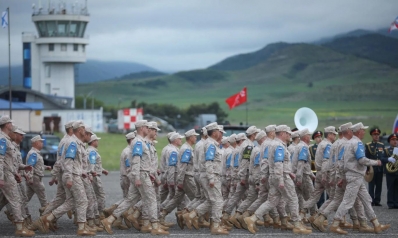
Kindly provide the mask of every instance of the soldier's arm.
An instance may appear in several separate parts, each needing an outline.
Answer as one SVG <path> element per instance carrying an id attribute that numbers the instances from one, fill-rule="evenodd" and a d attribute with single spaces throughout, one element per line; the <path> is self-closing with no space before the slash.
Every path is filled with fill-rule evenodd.
<path id="1" fill-rule="evenodd" d="M 242 150 L 239 155 L 241 159 L 240 161 L 238 174 L 239 178 L 241 181 L 246 179 L 248 171 L 248 169 L 250 162 L 250 158 L 245 158 L 243 157 L 244 155 Z"/>
<path id="2" fill-rule="evenodd" d="M 215 145 L 211 144 L 206 150 L 205 156 L 205 160 L 206 176 L 209 181 L 209 183 L 214 183 L 214 173 L 213 162 L 215 158 L 215 156 L 216 150 Z"/>
<path id="3" fill-rule="evenodd" d="M 358 142 L 357 144 L 353 146 L 354 152 L 355 152 L 355 156 L 359 164 L 366 166 L 377 166 L 379 162 L 376 160 L 371 160 L 366 157 L 364 152 L 365 150 L 364 146 L 362 142 Z"/>
<path id="4" fill-rule="evenodd" d="M 0 180 L 4 180 L 4 166 L 5 152 L 4 150 L 4 153 L 3 153 L 1 149 L 0 150 Z"/>
<path id="5" fill-rule="evenodd" d="M 129 156 L 130 162 L 130 173 L 132 176 L 136 181 L 140 181 L 140 163 L 143 153 L 143 146 L 141 141 L 136 141 L 131 151 L 131 156 Z"/>
<path id="6" fill-rule="evenodd" d="M 272 156 L 271 159 L 274 159 L 274 172 L 275 176 L 278 180 L 280 185 L 284 185 L 283 170 L 283 164 L 285 153 L 285 148 L 281 146 L 277 146 L 273 154 L 273 158 Z"/>
<path id="7" fill-rule="evenodd" d="M 177 174 L 176 183 L 177 185 L 182 184 L 183 184 L 185 176 L 185 174 L 189 161 L 190 160 L 184 160 L 186 155 L 185 154 L 186 149 L 180 149 L 178 156 L 179 163 L 177 165 Z M 188 156 L 190 157 L 190 153 Z M 189 153 L 188 151 L 187 153 Z"/>
<path id="8" fill-rule="evenodd" d="M 327 180 L 328 172 L 328 164 L 330 159 L 330 155 L 331 151 L 330 152 L 331 146 L 332 145 L 327 145 L 323 151 L 322 166 L 322 180 L 326 181 Z"/>
<path id="9" fill-rule="evenodd" d="M 167 183 L 172 186 L 176 185 L 175 184 L 175 173 L 178 171 L 176 171 L 177 153 L 176 151 L 172 151 L 171 153 L 166 153 L 166 158 L 168 158 L 168 162 L 167 177 Z"/>
<path id="10" fill-rule="evenodd" d="M 309 154 L 307 151 L 307 156 L 303 155 L 303 153 L 305 153 L 306 148 L 304 147 L 297 147 L 295 152 L 293 156 L 297 161 L 296 181 L 296 182 L 301 183 L 302 181 L 303 174 L 304 168 L 308 159 Z M 305 158 L 305 162 L 304 160 Z"/>

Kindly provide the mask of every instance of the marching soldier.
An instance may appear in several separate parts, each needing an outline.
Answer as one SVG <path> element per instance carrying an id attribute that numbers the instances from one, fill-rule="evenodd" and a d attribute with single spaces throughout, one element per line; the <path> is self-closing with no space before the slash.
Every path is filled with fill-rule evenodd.
<path id="1" fill-rule="evenodd" d="M 370 134 L 372 138 L 371 142 L 366 143 L 365 152 L 366 157 L 373 160 L 379 160 L 383 159 L 384 155 L 384 144 L 380 142 L 380 129 L 376 127 L 370 130 Z M 374 174 L 373 178 L 371 182 L 369 182 L 369 193 L 372 199 L 372 206 L 382 206 L 380 203 L 381 197 L 383 177 L 383 167 L 377 166 L 373 166 Z"/>
<path id="2" fill-rule="evenodd" d="M 365 209 L 366 215 L 373 225 L 375 233 L 379 233 L 389 228 L 391 225 L 380 225 L 371 205 L 371 199 L 364 183 L 364 177 L 366 170 L 366 166 L 381 166 L 382 164 L 380 160 L 371 160 L 366 158 L 364 144 L 360 141 L 364 138 L 365 131 L 368 127 L 363 125 L 362 123 L 358 123 L 349 128 L 353 131 L 354 136 L 348 141 L 344 148 L 343 157 L 344 155 L 344 169 L 346 176 L 346 190 L 344 194 L 343 200 L 335 214 L 333 223 L 330 229 L 332 232 L 340 234 L 346 234 L 348 233 L 339 227 L 340 223 L 347 212 L 354 204 L 357 197 L 360 199 Z"/>
<path id="3" fill-rule="evenodd" d="M 286 201 L 288 208 L 291 213 L 291 218 L 293 222 L 293 226 L 288 222 L 286 212 L 281 219 L 283 229 L 291 229 L 296 234 L 310 234 L 312 231 L 303 227 L 300 220 L 298 208 L 298 201 L 294 186 L 293 179 L 296 177 L 291 173 L 290 154 L 288 151 L 286 144 L 290 139 L 291 132 L 289 127 L 285 125 L 280 125 L 276 127 L 276 138 L 269 147 L 268 152 L 269 169 L 270 177 L 269 179 L 270 189 L 268 200 L 257 209 L 254 215 L 245 218 L 244 220 L 247 225 L 248 229 L 251 233 L 255 234 L 257 230 L 256 225 L 256 221 L 260 219 L 268 212 L 277 206 L 282 200 Z"/>
<path id="4" fill-rule="evenodd" d="M 233 134 L 228 137 L 228 141 L 230 146 L 226 149 L 225 153 L 226 163 L 225 161 L 226 171 L 225 185 L 226 187 L 226 194 L 223 194 L 224 199 L 223 212 L 225 211 L 228 201 L 231 195 L 232 187 L 231 181 L 232 177 L 231 176 L 233 165 L 233 155 L 234 150 L 236 147 L 236 134 Z M 227 220 L 223 218 L 223 223 L 227 222 Z"/>
<path id="5" fill-rule="evenodd" d="M 389 209 L 398 209 L 398 177 L 397 162 L 395 158 L 393 157 L 394 155 L 394 149 L 398 148 L 398 134 L 394 133 L 389 136 L 387 140 L 390 145 L 390 147 L 385 149 L 385 155 L 383 159 L 382 158 L 382 162 L 386 165 L 389 163 L 395 164 L 394 165 L 396 171 L 392 171 L 386 168 L 387 193 L 387 204 Z"/>
<path id="6" fill-rule="evenodd" d="M 105 194 L 101 178 L 100 178 L 102 174 L 107 175 L 108 175 L 108 171 L 102 168 L 102 162 L 100 154 L 98 152 L 98 148 L 99 140 L 102 138 L 97 137 L 95 134 L 90 137 L 90 141 L 88 143 L 89 147 L 87 149 L 89 161 L 89 172 L 93 175 L 93 179 L 92 184 L 94 190 L 98 205 L 98 213 L 99 211 L 101 217 L 104 217 L 103 210 L 104 208 L 105 210 Z"/>
<path id="7" fill-rule="evenodd" d="M 43 143 L 44 139 L 41 138 L 39 134 L 31 139 L 32 147 L 26 156 L 27 160 L 27 165 L 33 166 L 33 170 L 27 173 L 29 179 L 26 184 L 26 194 L 29 202 L 32 198 L 35 193 L 39 200 L 42 208 L 43 207 L 47 206 L 47 199 L 44 185 L 42 179 L 44 176 L 44 170 L 51 170 L 51 166 L 45 166 L 43 158 L 40 153 L 40 151 L 43 147 Z"/>
<path id="8" fill-rule="evenodd" d="M 231 157 L 230 157 L 231 153 L 231 146 L 229 142 L 229 137 L 223 137 L 221 141 L 222 147 L 224 151 L 223 150 L 222 163 L 223 161 L 222 168 L 222 191 L 223 199 L 225 202 L 228 198 L 229 192 L 229 190 L 227 182 L 227 162 L 230 168 L 230 164 Z M 230 158 L 229 160 L 228 161 L 228 157 Z"/>
<path id="9" fill-rule="evenodd" d="M 0 191 L 3 197 L 8 200 L 11 206 L 13 216 L 16 227 L 15 236 L 32 236 L 36 234 L 25 227 L 23 223 L 24 219 L 22 216 L 22 201 L 18 190 L 17 181 L 21 181 L 21 176 L 17 173 L 16 169 L 13 165 L 14 158 L 16 157 L 16 150 L 11 141 L 9 136 L 12 131 L 13 126 L 12 121 L 6 114 L 0 118 L 0 130 L 1 128 L 0 137 Z"/>

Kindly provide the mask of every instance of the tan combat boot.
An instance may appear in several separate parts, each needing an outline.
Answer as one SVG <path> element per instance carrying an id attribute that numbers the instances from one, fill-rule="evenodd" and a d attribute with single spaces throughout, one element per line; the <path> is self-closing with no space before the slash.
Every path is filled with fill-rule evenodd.
<path id="1" fill-rule="evenodd" d="M 92 236 L 96 235 L 96 233 L 91 231 L 90 230 L 86 224 L 85 222 L 80 223 L 80 222 L 76 225 L 78 225 L 77 235 L 80 236 Z"/>
<path id="2" fill-rule="evenodd" d="M 342 221 L 341 219 L 339 226 L 344 229 L 352 229 L 353 227 L 354 226 L 350 223 L 345 221 L 347 220 L 346 219 L 344 216 Z"/>
<path id="3" fill-rule="evenodd" d="M 112 235 L 113 233 L 112 226 L 113 222 L 117 219 L 112 215 L 100 221 L 102 225 L 107 233 Z"/>
<path id="4" fill-rule="evenodd" d="M 237 216 L 239 216 L 242 214 L 239 212 L 235 212 L 235 214 L 229 218 L 229 222 L 233 224 L 237 229 L 242 229 L 241 225 L 237 219 Z"/>
<path id="5" fill-rule="evenodd" d="M 111 207 L 107 208 L 106 207 L 103 211 L 103 214 L 107 217 L 111 215 L 112 215 L 113 211 L 117 209 L 115 208 L 119 207 L 115 204 L 114 203 Z"/>
<path id="6" fill-rule="evenodd" d="M 308 218 L 308 222 L 312 224 L 319 214 L 317 213 L 316 213 L 312 215 Z"/>
<path id="7" fill-rule="evenodd" d="M 50 213 L 40 217 L 37 223 L 33 223 L 35 224 L 33 225 L 39 229 L 41 233 L 47 233 L 51 230 L 55 230 L 52 225 L 52 219 L 51 221 L 50 216 L 53 216 L 52 213 Z"/>
<path id="8" fill-rule="evenodd" d="M 169 227 L 163 226 L 163 225 L 159 223 L 159 227 L 163 230 L 168 231 L 169 229 Z"/>
<path id="9" fill-rule="evenodd" d="M 228 235 L 229 233 L 229 232 L 223 229 L 220 225 L 220 223 L 216 222 L 212 222 L 212 226 L 210 227 L 211 233 L 211 234 L 216 235 Z"/>
<path id="10" fill-rule="evenodd" d="M 35 235 L 35 232 L 28 229 L 23 225 L 23 222 L 15 222 L 16 227 L 15 236 L 24 237 L 30 237 Z"/>
<path id="11" fill-rule="evenodd" d="M 141 230 L 139 230 L 143 233 L 150 233 L 152 229 L 151 222 L 150 224 L 149 220 L 144 220 L 142 227 L 141 225 Z"/>
<path id="12" fill-rule="evenodd" d="M 231 227 L 232 229 L 233 225 L 233 224 L 229 222 L 229 214 L 225 212 L 224 211 L 222 218 L 222 224 L 228 227 Z"/>
<path id="13" fill-rule="evenodd" d="M 326 232 L 327 229 L 324 226 L 324 222 L 326 218 L 324 215 L 320 214 L 321 215 L 318 215 L 316 219 L 312 222 L 312 226 L 316 229 L 322 232 Z"/>
<path id="14" fill-rule="evenodd" d="M 345 234 L 349 233 L 348 232 L 340 228 L 339 223 L 340 225 L 340 221 L 338 220 L 334 220 L 329 230 L 334 233 L 346 235 Z"/>
<path id="15" fill-rule="evenodd" d="M 192 225 L 193 226 L 195 227 L 195 229 L 199 229 L 197 218 L 197 214 L 195 210 L 193 210 L 189 213 L 187 213 L 183 215 L 183 218 L 185 223 L 188 228 L 188 229 L 192 229 Z M 196 220 L 194 225 L 193 225 L 193 221 Z"/>
<path id="16" fill-rule="evenodd" d="M 195 227 L 197 223 L 198 228 L 199 227 L 200 228 L 210 228 L 210 223 L 205 220 L 204 216 L 202 216 L 200 217 L 195 220 L 193 220 L 193 226 Z"/>
<path id="17" fill-rule="evenodd" d="M 100 227 L 96 226 L 96 225 L 94 221 L 94 219 L 88 219 L 87 222 L 88 226 L 90 230 L 91 231 L 100 232 L 104 231 L 104 229 Z"/>
<path id="18" fill-rule="evenodd" d="M 292 224 L 288 222 L 288 217 L 282 217 L 281 220 L 281 230 L 293 230 L 294 226 Z"/>
<path id="19" fill-rule="evenodd" d="M 390 228 L 390 224 L 383 225 L 379 223 L 377 218 L 373 218 L 375 219 L 371 220 L 371 224 L 372 223 L 374 227 L 374 231 L 375 233 L 379 233 Z"/>
<path id="20" fill-rule="evenodd" d="M 239 222 L 242 227 L 242 228 L 247 230 L 247 227 L 245 221 L 244 223 L 244 218 L 251 216 L 251 214 L 247 211 L 245 211 L 242 215 L 238 216 L 237 217 L 238 222 Z"/>
<path id="21" fill-rule="evenodd" d="M 359 232 L 360 224 L 359 220 L 355 219 L 352 219 L 353 223 L 353 228 L 351 229 L 356 230 L 358 230 Z"/>
<path id="22" fill-rule="evenodd" d="M 312 232 L 313 228 L 305 225 L 303 221 L 300 221 L 302 227 L 308 230 L 311 230 Z"/>
<path id="23" fill-rule="evenodd" d="M 71 219 L 73 218 L 73 211 L 72 210 L 68 210 L 67 213 L 68 218 Z"/>
<path id="24" fill-rule="evenodd" d="M 169 235 L 169 232 L 164 230 L 160 228 L 159 223 L 155 222 L 156 223 L 152 223 L 151 235 Z"/>
<path id="25" fill-rule="evenodd" d="M 256 226 L 256 222 L 258 219 L 254 213 L 252 216 L 244 218 L 244 221 L 246 225 L 248 231 L 249 231 L 253 234 L 255 234 L 257 231 L 258 230 Z"/>
<path id="26" fill-rule="evenodd" d="M 33 223 L 31 217 L 31 215 L 27 215 L 27 216 L 24 221 L 25 223 L 25 227 L 29 229 L 29 230 L 36 231 L 38 229 Z"/>
<path id="27" fill-rule="evenodd" d="M 141 213 L 137 208 L 133 213 L 129 215 L 125 218 L 125 222 L 128 227 L 128 223 L 132 225 L 136 230 L 140 231 L 141 227 L 141 225 L 139 223 L 139 218 L 141 215 Z M 126 220 L 127 218 L 128 222 L 126 222 Z"/>
<path id="28" fill-rule="evenodd" d="M 39 208 L 40 217 L 41 215 L 42 217 L 42 215 L 46 209 L 48 205 L 48 203 L 46 206 Z"/>
<path id="29" fill-rule="evenodd" d="M 366 233 L 372 233 L 376 232 L 373 230 L 375 229 L 369 226 L 368 225 L 366 220 L 361 220 L 359 221 L 360 223 L 359 232 Z"/>
<path id="30" fill-rule="evenodd" d="M 273 229 L 280 229 L 281 227 L 281 222 L 279 216 L 277 216 L 273 218 Z"/>
<path id="31" fill-rule="evenodd" d="M 309 221 L 307 217 L 306 216 L 306 211 L 305 210 L 301 210 L 299 214 L 301 218 L 301 219 L 304 223 L 308 223 Z"/>
<path id="32" fill-rule="evenodd" d="M 176 211 L 175 214 L 177 223 L 181 230 L 182 229 L 183 231 L 184 227 L 183 219 L 183 215 L 182 211 Z"/>
<path id="33" fill-rule="evenodd" d="M 308 230 L 303 227 L 302 226 L 300 221 L 295 221 L 294 224 L 293 233 L 296 234 L 303 234 L 305 235 L 310 234 L 313 232 L 310 230 Z"/>
<path id="34" fill-rule="evenodd" d="M 113 227 L 114 227 L 120 230 L 125 230 L 130 229 L 127 226 L 123 225 L 123 221 L 122 217 L 118 217 L 120 218 L 117 218 L 115 222 L 113 223 Z"/>
<path id="35" fill-rule="evenodd" d="M 273 225 L 273 221 L 269 214 L 268 213 L 263 216 L 264 222 L 264 227 L 268 228 L 269 227 Z"/>
<path id="36" fill-rule="evenodd" d="M 123 212 L 121 216 L 124 220 L 125 223 L 128 228 L 131 228 L 133 226 L 132 223 L 128 218 L 128 217 L 130 214 L 129 215 L 129 210 L 127 210 Z"/>

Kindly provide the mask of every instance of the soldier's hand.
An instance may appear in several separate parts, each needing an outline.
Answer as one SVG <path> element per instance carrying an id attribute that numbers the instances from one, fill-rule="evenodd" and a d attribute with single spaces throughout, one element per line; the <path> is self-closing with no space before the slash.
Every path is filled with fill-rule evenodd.
<path id="1" fill-rule="evenodd" d="M 341 188 L 343 185 L 343 181 L 344 180 L 340 179 L 337 184 L 337 186 Z"/>
<path id="2" fill-rule="evenodd" d="M 182 184 L 178 184 L 177 187 L 179 190 L 183 190 L 183 185 Z"/>
<path id="3" fill-rule="evenodd" d="M 82 173 L 82 177 L 85 178 L 87 178 L 87 174 L 86 173 Z"/>
<path id="4" fill-rule="evenodd" d="M 265 177 L 261 179 L 261 183 L 264 184 L 268 183 L 267 182 L 267 177 L 266 179 Z"/>
<path id="5" fill-rule="evenodd" d="M 169 187 L 173 189 L 174 189 L 175 185 L 172 183 L 171 183 L 167 185 L 169 186 Z"/>
<path id="6" fill-rule="evenodd" d="M 31 178 L 30 180 L 29 178 L 28 184 L 33 185 L 33 178 Z"/>
<path id="7" fill-rule="evenodd" d="M 314 181 L 315 181 L 316 177 L 315 176 L 311 176 L 311 180 Z"/>
<path id="8" fill-rule="evenodd" d="M 158 176 L 162 173 L 161 172 L 158 168 L 157 172 Z"/>
<path id="9" fill-rule="evenodd" d="M 29 179 L 28 175 L 26 174 L 24 175 L 25 181 L 28 181 Z"/>
<path id="10" fill-rule="evenodd" d="M 148 175 L 150 176 L 150 179 L 153 183 L 156 179 L 155 176 L 152 174 Z"/>
<path id="11" fill-rule="evenodd" d="M 378 166 L 381 166 L 382 164 L 381 160 L 377 160 L 378 164 Z"/>
<path id="12" fill-rule="evenodd" d="M 5 183 L 4 184 L 4 180 L 0 180 L 0 188 L 3 188 Z"/>
<path id="13" fill-rule="evenodd" d="M 297 181 L 296 184 L 299 188 L 302 184 L 302 182 L 301 181 Z"/>
<path id="14" fill-rule="evenodd" d="M 103 174 L 107 176 L 108 175 L 108 171 L 107 170 L 103 170 L 102 173 Z"/>
<path id="15" fill-rule="evenodd" d="M 17 172 L 14 176 L 16 181 L 18 182 L 16 183 L 21 183 L 22 181 L 22 179 L 21 174 L 20 176 Z"/>
<path id="16" fill-rule="evenodd" d="M 58 181 L 57 178 L 54 182 L 57 186 L 58 182 Z"/>
<path id="17" fill-rule="evenodd" d="M 26 172 L 28 172 L 32 171 L 33 167 L 29 165 L 26 165 L 24 168 L 25 173 Z"/>
<path id="18" fill-rule="evenodd" d="M 280 185 L 278 186 L 280 189 L 284 189 L 285 187 L 284 188 L 284 183 L 280 183 L 282 184 L 278 184 Z"/>
<path id="19" fill-rule="evenodd" d="M 247 185 L 246 184 L 246 180 L 241 180 L 240 184 L 243 186 Z"/>
<path id="20" fill-rule="evenodd" d="M 292 173 L 289 173 L 289 175 L 293 181 L 296 177 L 296 175 Z"/>
<path id="21" fill-rule="evenodd" d="M 326 186 L 327 185 L 327 181 L 326 178 L 322 178 L 321 183 L 322 185 Z"/>
<path id="22" fill-rule="evenodd" d="M 52 186 L 53 186 L 54 182 L 55 184 L 55 179 L 51 179 L 49 182 L 49 185 Z"/>
<path id="23" fill-rule="evenodd" d="M 166 183 L 162 186 L 166 189 L 168 188 L 168 184 Z"/>
<path id="24" fill-rule="evenodd" d="M 330 181 L 329 184 L 330 187 L 334 187 L 335 186 L 334 181 Z"/>
<path id="25" fill-rule="evenodd" d="M 71 189 L 72 185 L 73 187 L 73 182 L 71 181 L 67 181 L 66 183 L 66 187 L 69 189 Z"/>
<path id="26" fill-rule="evenodd" d="M 155 183 L 158 187 L 159 186 L 161 185 L 161 181 L 157 179 L 156 178 Z"/>
<path id="27" fill-rule="evenodd" d="M 214 182 L 210 182 L 209 185 L 212 189 L 214 186 Z"/>
<path id="28" fill-rule="evenodd" d="M 50 166 L 45 166 L 45 170 L 52 170 L 52 167 Z"/>
<path id="29" fill-rule="evenodd" d="M 260 189 L 260 186 L 258 185 L 256 185 L 256 188 L 255 188 L 258 193 Z"/>
<path id="30" fill-rule="evenodd" d="M 136 180 L 135 182 L 135 186 L 138 187 L 140 187 L 142 185 L 140 180 Z"/>

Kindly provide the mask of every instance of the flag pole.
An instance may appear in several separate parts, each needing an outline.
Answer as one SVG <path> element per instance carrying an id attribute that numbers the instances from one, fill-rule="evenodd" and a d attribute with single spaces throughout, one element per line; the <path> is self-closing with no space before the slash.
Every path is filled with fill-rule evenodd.
<path id="1" fill-rule="evenodd" d="M 246 126 L 248 126 L 248 102 L 246 102 Z"/>
<path id="2" fill-rule="evenodd" d="M 9 47 L 8 51 L 9 55 L 9 67 L 8 71 L 9 75 L 9 110 L 10 118 L 12 118 L 12 97 L 11 80 L 11 55 L 10 50 L 11 46 L 10 39 L 10 11 L 8 6 L 7 11 L 7 16 L 8 38 L 8 43 Z"/>

